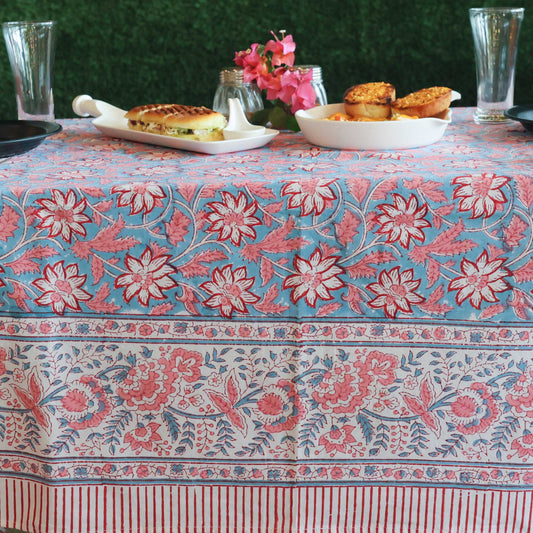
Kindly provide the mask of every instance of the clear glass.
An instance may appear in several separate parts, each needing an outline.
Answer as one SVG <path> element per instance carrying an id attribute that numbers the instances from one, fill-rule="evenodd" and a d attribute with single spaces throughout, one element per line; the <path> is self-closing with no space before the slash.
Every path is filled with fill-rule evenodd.
<path id="1" fill-rule="evenodd" d="M 254 113 L 263 109 L 263 102 L 260 90 L 255 83 L 244 83 L 242 73 L 241 67 L 229 67 L 220 71 L 220 80 L 213 99 L 213 110 L 221 113 L 228 118 L 229 114 L 228 99 L 233 98 L 238 98 L 249 121 Z"/>
<path id="2" fill-rule="evenodd" d="M 54 120 L 53 77 L 54 61 L 55 57 L 56 21 L 19 21 L 3 23 L 3 33 L 14 79 L 18 118 L 22 120 L 42 120 L 49 121 Z"/>
<path id="3" fill-rule="evenodd" d="M 513 106 L 516 58 L 519 33 L 524 14 L 524 8 L 471 8 L 469 12 L 474 44 L 476 65 L 477 87 L 477 108 L 474 115 L 474 120 L 478 123 L 496 123 L 510 121 L 503 112 Z"/>

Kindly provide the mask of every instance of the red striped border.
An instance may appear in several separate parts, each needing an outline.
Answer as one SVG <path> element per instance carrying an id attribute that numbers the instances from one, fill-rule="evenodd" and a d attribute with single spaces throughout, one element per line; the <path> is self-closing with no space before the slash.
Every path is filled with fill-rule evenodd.
<path id="1" fill-rule="evenodd" d="M 118 485 L 74 486 L 54 487 L 26 480 L 2 478 L 0 482 L 0 527 L 10 527 L 33 533 L 47 533 L 51 531 L 114 533 L 120 532 L 147 533 L 155 531 L 162 533 L 401 533 L 533 533 L 533 491 L 471 490 L 452 488 L 312 486 L 282 487 L 150 485 L 130 487 Z"/>

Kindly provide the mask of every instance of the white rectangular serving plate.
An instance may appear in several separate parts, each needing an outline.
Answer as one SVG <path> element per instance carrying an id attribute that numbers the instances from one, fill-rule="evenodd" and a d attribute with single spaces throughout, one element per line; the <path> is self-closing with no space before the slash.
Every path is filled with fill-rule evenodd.
<path id="1" fill-rule="evenodd" d="M 73 108 L 76 113 L 82 116 L 92 115 L 97 117 L 91 122 L 97 129 L 106 135 L 136 142 L 213 155 L 248 150 L 262 147 L 272 140 L 280 131 L 272 129 L 266 129 L 265 134 L 246 138 L 205 142 L 201 141 L 186 139 L 133 130 L 128 127 L 128 120 L 124 117 L 126 111 L 99 100 L 94 100 L 84 95 L 75 99 L 73 103 Z"/>

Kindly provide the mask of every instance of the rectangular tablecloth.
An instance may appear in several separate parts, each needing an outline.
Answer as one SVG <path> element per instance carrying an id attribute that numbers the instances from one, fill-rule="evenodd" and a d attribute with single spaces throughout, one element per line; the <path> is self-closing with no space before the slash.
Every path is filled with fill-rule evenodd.
<path id="1" fill-rule="evenodd" d="M 262 149 L 211 156 L 112 139 L 99 133 L 89 120 L 63 120 L 63 131 L 29 153 L 9 159 L 0 164 L 0 525 L 32 532 L 115 533 L 126 531 L 169 533 L 226 532 L 410 532 L 525 533 L 531 530 L 533 498 L 533 139 L 519 124 L 480 126 L 473 123 L 471 109 L 458 109 L 442 140 L 430 146 L 404 151 L 340 151 L 309 145 L 300 134 L 283 132 Z"/>

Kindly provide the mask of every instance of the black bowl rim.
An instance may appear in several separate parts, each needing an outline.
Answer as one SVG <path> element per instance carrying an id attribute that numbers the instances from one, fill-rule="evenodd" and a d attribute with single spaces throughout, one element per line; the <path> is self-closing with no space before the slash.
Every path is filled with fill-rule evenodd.
<path id="1" fill-rule="evenodd" d="M 62 131 L 62 126 L 55 122 L 31 120 L 0 120 L 0 130 L 2 126 L 17 125 L 28 125 L 43 129 L 43 133 L 15 139 L 0 140 L 0 145 L 6 145 L 15 143 L 26 142 L 34 140 L 44 139 L 44 138 Z"/>
<path id="2" fill-rule="evenodd" d="M 522 117 L 520 115 L 521 112 L 533 110 L 533 104 L 529 104 L 527 105 L 517 105 L 510 108 L 504 111 L 505 116 L 511 119 L 518 121 L 522 123 L 533 124 L 533 120 Z"/>

